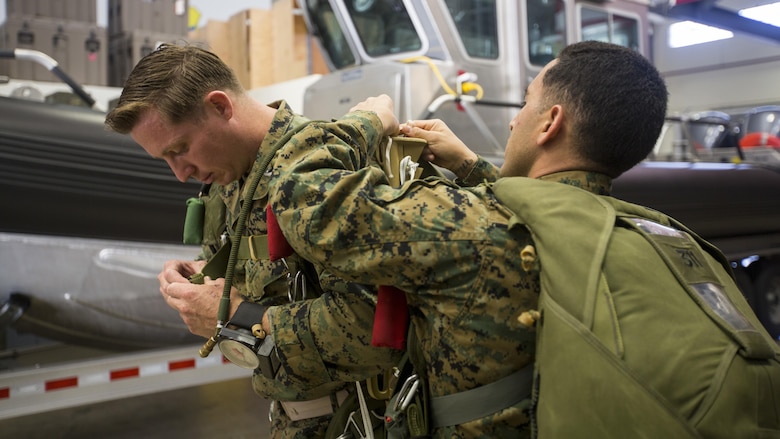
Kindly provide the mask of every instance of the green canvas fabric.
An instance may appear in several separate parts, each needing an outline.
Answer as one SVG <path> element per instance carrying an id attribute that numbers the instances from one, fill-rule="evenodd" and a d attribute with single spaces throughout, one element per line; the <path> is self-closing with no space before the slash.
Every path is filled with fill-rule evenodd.
<path id="1" fill-rule="evenodd" d="M 536 427 L 539 438 L 594 437 L 613 438 L 780 438 L 780 349 L 760 324 L 734 282 L 727 261 L 720 252 L 678 222 L 658 212 L 564 184 L 524 178 L 504 178 L 491 185 L 496 197 L 515 214 L 509 227 L 527 227 L 533 236 L 542 286 L 539 304 L 541 319 L 537 322 L 536 381 Z"/>

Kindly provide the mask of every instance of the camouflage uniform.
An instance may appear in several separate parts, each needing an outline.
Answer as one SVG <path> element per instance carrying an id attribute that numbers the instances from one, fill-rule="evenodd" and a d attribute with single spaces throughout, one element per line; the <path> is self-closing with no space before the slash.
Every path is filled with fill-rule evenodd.
<path id="1" fill-rule="evenodd" d="M 538 272 L 526 273 L 521 267 L 520 250 L 534 241 L 525 227 L 508 228 L 511 212 L 499 204 L 486 185 L 465 188 L 444 179 L 415 180 L 397 189 L 385 185 L 387 179 L 379 169 L 364 166 L 381 140 L 382 124 L 372 112 L 355 112 L 339 120 L 339 124 L 312 124 L 292 138 L 280 152 L 273 171 L 271 203 L 288 240 L 301 255 L 341 277 L 357 282 L 396 286 L 406 292 L 412 322 L 422 350 L 431 398 L 453 394 L 494 382 L 534 362 L 535 333 L 518 322 L 519 314 L 536 308 L 540 289 Z M 526 400 L 480 419 L 434 430 L 433 437 L 529 437 L 530 400 Z M 569 171 L 547 177 L 602 193 L 608 192 L 612 181 L 607 176 Z M 496 178 L 495 168 L 482 159 L 473 173 L 460 183 L 469 185 L 484 177 Z"/>
<path id="2" fill-rule="evenodd" d="M 375 300 L 374 292 L 368 287 L 347 283 L 320 272 L 320 283 L 324 292 L 319 298 L 290 303 L 288 297 L 288 269 L 284 262 L 265 259 L 248 260 L 236 265 L 233 284 L 245 299 L 267 305 L 279 305 L 270 308 L 272 332 L 281 364 L 275 379 L 268 379 L 257 371 L 251 380 L 256 393 L 265 398 L 275 400 L 271 408 L 272 438 L 310 438 L 323 436 L 331 415 L 294 421 L 287 417 L 279 401 L 301 401 L 323 397 L 345 388 L 353 390 L 355 381 L 374 375 L 395 365 L 400 357 L 400 352 L 384 348 L 373 348 L 370 343 Z M 256 163 L 247 177 L 222 187 L 214 185 L 205 201 L 207 208 L 202 257 L 209 258 L 221 244 L 219 236 L 227 227 L 229 235 L 236 227 L 241 207 L 248 195 L 244 183 L 252 180 L 260 170 L 259 165 L 267 152 L 288 130 L 308 120 L 293 113 L 284 101 L 269 105 L 278 109 L 259 151 Z M 262 177 L 255 193 L 251 195 L 253 205 L 246 226 L 245 235 L 259 235 L 267 232 L 265 211 L 270 174 Z M 296 254 L 285 260 L 292 266 L 301 262 Z"/>

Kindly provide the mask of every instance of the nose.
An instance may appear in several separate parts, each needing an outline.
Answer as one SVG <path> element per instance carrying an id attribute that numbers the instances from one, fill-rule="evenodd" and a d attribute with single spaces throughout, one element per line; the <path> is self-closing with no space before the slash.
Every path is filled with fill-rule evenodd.
<path id="1" fill-rule="evenodd" d="M 191 166 L 178 160 L 170 158 L 167 158 L 166 161 L 177 179 L 181 182 L 186 182 L 193 173 L 194 171 Z"/>
<path id="2" fill-rule="evenodd" d="M 519 123 L 520 116 L 522 109 L 521 107 L 521 110 L 516 113 L 514 117 L 510 120 L 509 127 L 510 131 L 512 131 Z M 525 103 L 523 103 L 523 107 L 525 107 Z"/>

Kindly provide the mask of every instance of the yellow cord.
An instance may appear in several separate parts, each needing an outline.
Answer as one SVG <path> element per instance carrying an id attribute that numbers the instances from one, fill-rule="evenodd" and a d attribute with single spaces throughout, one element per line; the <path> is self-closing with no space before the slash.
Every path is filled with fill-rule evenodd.
<path id="1" fill-rule="evenodd" d="M 403 63 L 410 63 L 420 61 L 425 62 L 432 70 L 439 81 L 441 86 L 445 91 L 447 93 L 453 96 L 457 96 L 458 93 L 449 86 L 441 74 L 436 64 L 427 56 L 415 56 L 399 60 Z M 477 94 L 475 99 L 481 99 L 483 95 L 483 89 L 479 84 L 472 82 L 464 82 L 462 86 L 464 94 L 476 90 Z"/>
<path id="2" fill-rule="evenodd" d="M 482 88 L 478 83 L 472 82 L 464 82 L 462 86 L 463 90 L 464 93 L 468 93 L 475 90 L 477 91 L 475 98 L 478 100 L 482 98 L 484 93 Z"/>

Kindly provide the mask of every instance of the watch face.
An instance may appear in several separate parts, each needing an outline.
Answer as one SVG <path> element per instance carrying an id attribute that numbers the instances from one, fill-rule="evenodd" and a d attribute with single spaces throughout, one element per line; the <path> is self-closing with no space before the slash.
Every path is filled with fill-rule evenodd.
<path id="1" fill-rule="evenodd" d="M 218 346 L 223 355 L 230 361 L 240 367 L 253 370 L 259 367 L 259 360 L 255 352 L 249 347 L 242 343 L 235 340 L 227 339 L 219 340 Z"/>

